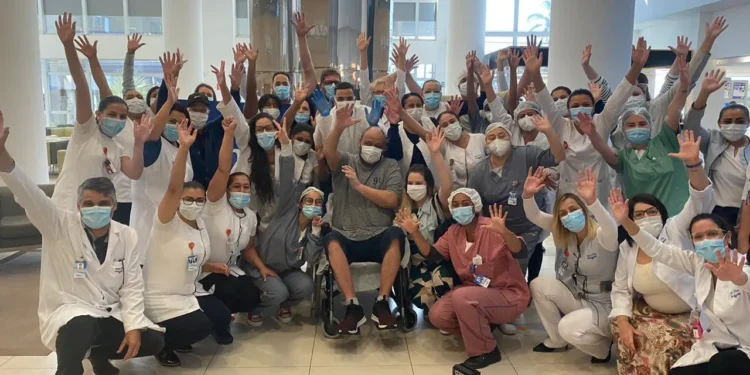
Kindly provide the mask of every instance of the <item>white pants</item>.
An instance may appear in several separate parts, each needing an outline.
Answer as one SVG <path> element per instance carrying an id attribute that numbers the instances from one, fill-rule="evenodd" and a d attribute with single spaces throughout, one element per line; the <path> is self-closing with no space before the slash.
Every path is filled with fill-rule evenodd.
<path id="1" fill-rule="evenodd" d="M 540 276 L 531 282 L 530 288 L 536 310 L 549 337 L 543 344 L 550 348 L 560 348 L 570 344 L 587 354 L 600 359 L 606 358 L 610 351 L 611 338 L 604 333 L 593 322 L 593 311 L 581 300 L 576 298 L 564 284 L 558 280 L 550 277 Z"/>

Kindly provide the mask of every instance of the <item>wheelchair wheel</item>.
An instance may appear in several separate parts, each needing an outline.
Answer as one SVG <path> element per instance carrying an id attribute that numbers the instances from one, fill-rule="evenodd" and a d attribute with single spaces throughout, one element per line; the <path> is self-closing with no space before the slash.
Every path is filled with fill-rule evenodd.
<path id="1" fill-rule="evenodd" d="M 415 327 L 417 323 L 418 319 L 416 312 L 410 307 L 404 307 L 404 313 L 402 318 L 402 322 L 400 324 L 404 332 L 411 332 Z"/>
<path id="2" fill-rule="evenodd" d="M 330 321 L 324 320 L 323 325 L 324 335 L 326 338 L 333 339 L 340 337 L 340 332 L 338 328 L 339 321 L 335 317 Z"/>

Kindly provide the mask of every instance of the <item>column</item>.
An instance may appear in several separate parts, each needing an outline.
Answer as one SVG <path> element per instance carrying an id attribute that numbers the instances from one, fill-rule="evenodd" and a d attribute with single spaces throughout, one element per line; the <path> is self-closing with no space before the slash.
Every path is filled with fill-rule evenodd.
<path id="1" fill-rule="evenodd" d="M 448 33 L 446 54 L 447 70 L 446 85 L 443 89 L 443 94 L 453 95 L 458 94 L 458 77 L 466 70 L 465 55 L 471 50 L 476 50 L 477 56 L 481 59 L 484 55 L 486 1 L 454 1 L 450 1 L 450 16 L 448 26 Z"/>
<path id="2" fill-rule="evenodd" d="M 591 63 L 601 75 L 607 79 L 614 89 L 623 78 L 631 64 L 631 48 L 633 36 L 634 13 L 635 5 L 634 0 L 602 0 L 598 1 L 582 0 L 556 0 L 552 2 L 548 74 L 548 86 L 552 88 L 561 85 L 574 89 L 586 87 L 587 79 L 580 65 L 581 53 L 587 44 L 593 44 L 593 54 Z"/>
<path id="3" fill-rule="evenodd" d="M 219 66 L 223 59 L 226 63 L 226 72 L 228 75 L 231 71 L 231 65 L 234 63 L 232 49 L 234 46 L 236 33 L 235 0 L 213 0 L 211 1 L 203 1 L 202 15 L 203 21 L 203 29 L 207 37 L 203 39 L 203 59 L 204 63 L 203 76 L 203 81 L 215 87 L 216 79 L 210 68 L 211 65 Z"/>
<path id="4" fill-rule="evenodd" d="M 45 184 L 49 182 L 47 157 L 46 156 L 44 103 L 42 91 L 39 32 L 38 25 L 37 2 L 24 0 L 5 0 L 3 4 L 3 10 L 0 14 L 0 49 L 8 52 L 0 55 L 0 80 L 6 89 L 0 91 L 0 108 L 3 112 L 5 126 L 10 128 L 11 135 L 6 145 L 10 153 L 15 159 L 18 166 L 37 184 Z"/>
<path id="5" fill-rule="evenodd" d="M 293 27 L 290 21 L 293 14 L 287 10 L 289 3 L 283 0 L 262 0 L 251 2 L 250 16 L 251 32 L 251 42 L 254 48 L 259 50 L 258 59 L 256 64 L 259 95 L 272 92 L 272 77 L 275 72 L 282 71 L 288 71 L 287 47 L 288 39 L 287 27 Z M 309 16 L 306 22 L 311 23 Z"/>
<path id="6" fill-rule="evenodd" d="M 181 96 L 185 98 L 192 93 L 196 86 L 204 81 L 203 74 L 203 48 L 202 5 L 200 0 L 162 0 L 162 16 L 165 51 L 174 52 L 178 47 L 188 61 L 181 71 L 178 84 L 181 89 Z M 208 84 L 214 85 L 211 80 Z"/>

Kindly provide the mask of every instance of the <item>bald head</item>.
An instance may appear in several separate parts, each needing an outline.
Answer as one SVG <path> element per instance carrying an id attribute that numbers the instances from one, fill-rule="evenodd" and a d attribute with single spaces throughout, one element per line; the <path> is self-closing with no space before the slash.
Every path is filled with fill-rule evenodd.
<path id="1" fill-rule="evenodd" d="M 384 133 L 378 126 L 372 126 L 366 129 L 362 135 L 360 143 L 361 146 L 373 146 L 384 150 L 386 145 L 386 138 Z"/>

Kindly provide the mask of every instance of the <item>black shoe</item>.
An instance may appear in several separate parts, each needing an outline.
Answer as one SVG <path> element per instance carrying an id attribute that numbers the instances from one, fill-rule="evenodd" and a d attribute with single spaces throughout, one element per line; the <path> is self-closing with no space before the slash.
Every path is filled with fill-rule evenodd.
<path id="1" fill-rule="evenodd" d="M 191 353 L 193 349 L 194 348 L 190 345 L 187 346 L 182 348 L 180 348 L 173 350 L 177 353 Z"/>
<path id="2" fill-rule="evenodd" d="M 359 305 L 353 304 L 354 303 L 347 305 L 345 314 L 344 318 L 338 325 L 338 329 L 343 333 L 355 334 L 358 333 L 359 327 L 365 323 L 366 321 L 363 308 Z"/>
<path id="3" fill-rule="evenodd" d="M 532 349 L 535 352 L 545 353 L 549 353 L 554 352 L 558 350 L 562 351 L 566 351 L 568 350 L 568 346 L 567 345 L 561 348 L 551 348 L 547 347 L 544 343 L 541 343 Z"/>
<path id="4" fill-rule="evenodd" d="M 228 328 L 227 330 L 223 330 L 221 331 L 215 330 L 211 332 L 211 337 L 220 345 L 229 345 L 233 343 L 233 337 L 229 331 Z"/>
<path id="5" fill-rule="evenodd" d="M 181 362 L 179 358 L 174 351 L 170 350 L 162 350 L 162 351 L 154 356 L 159 363 L 159 364 L 165 367 L 176 367 L 181 366 Z"/>
<path id="6" fill-rule="evenodd" d="M 397 319 L 392 313 L 387 299 L 376 300 L 376 301 L 373 307 L 372 315 L 371 319 L 376 323 L 376 327 L 381 330 L 386 329 L 390 329 L 397 328 Z"/>
<path id="7" fill-rule="evenodd" d="M 481 355 L 468 358 L 463 364 L 465 366 L 476 370 L 484 368 L 493 364 L 501 361 L 501 354 L 497 346 L 493 351 Z"/>
<path id="8" fill-rule="evenodd" d="M 600 359 L 592 356 L 591 361 L 592 364 L 602 364 L 609 363 L 611 359 L 611 348 L 612 342 L 609 347 L 610 349 L 606 358 L 604 359 Z"/>
<path id="9" fill-rule="evenodd" d="M 119 373 L 119 369 L 111 364 L 109 360 L 103 359 L 89 358 L 89 360 L 92 365 L 93 370 L 94 374 L 99 375 L 114 375 Z"/>

